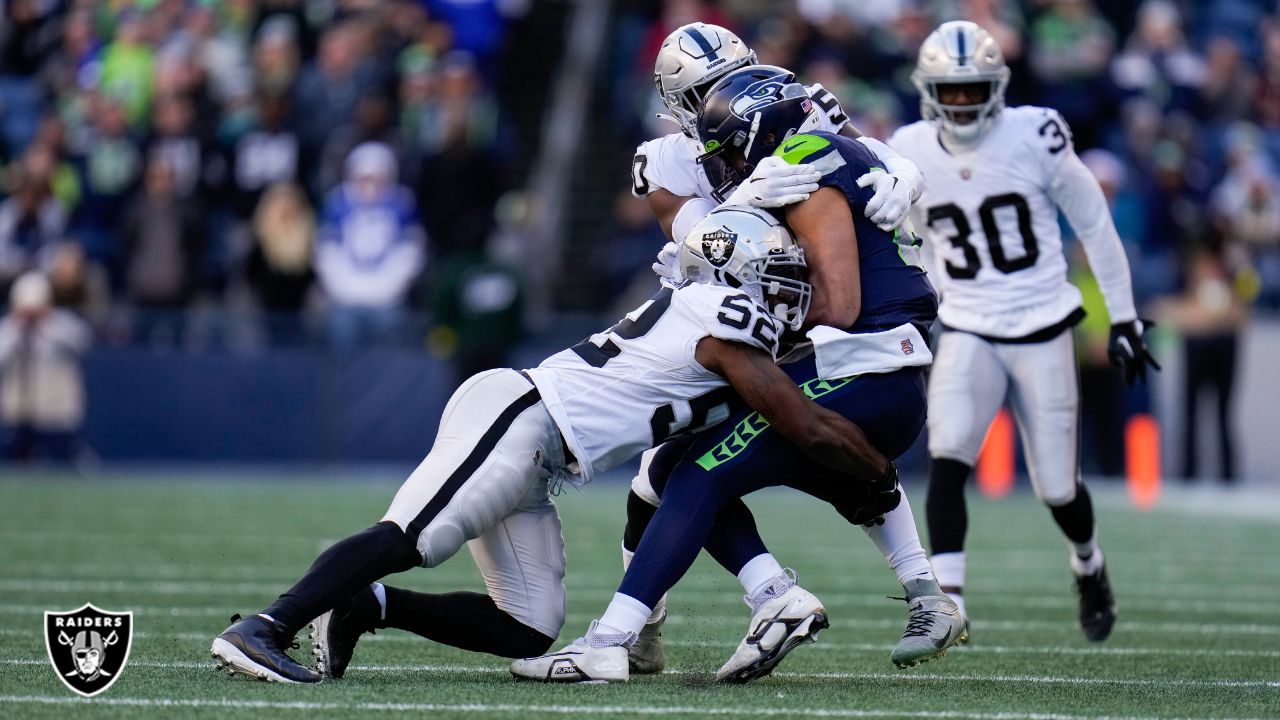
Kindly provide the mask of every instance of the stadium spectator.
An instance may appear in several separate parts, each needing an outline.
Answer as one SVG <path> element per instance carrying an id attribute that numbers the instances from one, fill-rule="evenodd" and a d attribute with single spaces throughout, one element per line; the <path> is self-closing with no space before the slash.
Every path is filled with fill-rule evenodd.
<path id="1" fill-rule="evenodd" d="M 301 69 L 294 89 L 295 123 L 307 157 L 318 156 L 328 138 L 334 130 L 351 120 L 361 95 L 369 86 L 367 74 L 363 71 L 359 46 L 360 36 L 355 27 L 351 23 L 333 26 L 322 36 L 317 57 Z"/>
<path id="2" fill-rule="evenodd" d="M 81 149 L 83 155 L 77 161 L 82 168 L 83 194 L 81 204 L 73 225 L 90 258 L 109 267 L 118 262 L 120 236 L 119 231 L 123 209 L 128 205 L 128 199 L 136 188 L 143 169 L 143 158 L 139 143 L 130 133 L 124 109 L 118 102 L 95 93 L 88 96 L 87 118 L 89 123 Z"/>
<path id="3" fill-rule="evenodd" d="M 1076 143 L 1084 147 L 1095 147 L 1100 139 L 1097 133 L 1108 109 L 1105 103 L 1106 75 L 1115 47 L 1115 31 L 1089 0 L 1056 0 L 1044 14 L 1032 24 L 1029 39 L 1029 63 L 1036 80 L 1036 103 L 1057 108 L 1072 129 Z"/>
<path id="4" fill-rule="evenodd" d="M 77 448 L 77 433 L 83 420 L 86 405 L 80 358 L 92 342 L 88 325 L 72 313 L 52 307 L 50 283 L 42 274 L 31 272 L 20 277 L 9 292 L 10 311 L 0 322 L 0 417 L 9 435 L 5 455 L 11 460 L 28 461 L 43 459 L 64 462 L 72 460 Z"/>
<path id="5" fill-rule="evenodd" d="M 314 215 L 302 190 L 293 183 L 276 183 L 266 190 L 253 216 L 254 246 L 247 260 L 246 276 L 260 306 L 267 315 L 267 327 L 273 339 L 282 344 L 295 344 L 303 338 L 300 314 L 304 307 L 314 278 L 312 263 L 316 230 Z"/>
<path id="6" fill-rule="evenodd" d="M 320 225 L 315 260 L 316 272 L 321 286 L 329 300 L 329 337 L 332 348 L 346 355 L 368 343 L 399 339 L 404 319 L 406 297 L 424 265 L 424 234 L 418 219 L 416 205 L 409 190 L 397 183 L 397 160 L 389 148 L 381 143 L 366 143 L 355 148 L 347 159 L 344 182 L 327 196 Z"/>
<path id="7" fill-rule="evenodd" d="M 116 19 L 116 32 L 114 40 L 104 48 L 98 85 L 101 92 L 119 102 L 129 125 L 140 130 L 148 114 L 154 85 L 154 48 L 148 43 L 146 18 L 140 10 L 127 6 Z"/>
<path id="8" fill-rule="evenodd" d="M 1157 317 L 1179 331 L 1184 339 L 1183 423 L 1181 448 L 1183 477 L 1190 479 L 1209 469 L 1200 467 L 1198 445 L 1201 393 L 1206 391 L 1212 395 L 1215 406 L 1212 425 L 1217 436 L 1219 468 L 1215 476 L 1227 482 L 1236 479 L 1235 448 L 1232 414 L 1239 334 L 1248 316 L 1247 304 L 1241 295 L 1220 242 L 1192 253 L 1187 264 L 1187 284 L 1183 296 L 1157 304 Z"/>
<path id="9" fill-rule="evenodd" d="M 247 219 L 252 216 L 264 191 L 277 183 L 296 182 L 300 177 L 301 150 L 298 138 L 289 128 L 290 105 L 287 96 L 268 94 L 259 97 L 254 111 L 247 113 L 244 120 L 248 127 L 242 128 L 230 126 L 223 129 L 226 141 L 231 144 L 229 157 L 234 212 L 238 218 Z"/>
<path id="10" fill-rule="evenodd" d="M 66 211 L 52 192 L 51 181 L 54 168 L 50 153 L 41 148 L 32 148 L 21 161 L 12 165 L 9 170 L 11 195 L 0 203 L 0 288 L 7 288 L 18 275 L 35 267 L 41 253 L 62 238 L 66 223 Z"/>
<path id="11" fill-rule="evenodd" d="M 204 235 L 201 216 L 195 204 L 180 195 L 176 174 L 166 158 L 157 155 L 148 162 L 142 193 L 130 205 L 123 218 L 123 276 L 126 295 L 138 311 L 137 318 L 138 336 L 149 341 L 181 337 L 180 311 L 195 296 L 199 282 L 199 264 L 204 250 Z"/>
<path id="12" fill-rule="evenodd" d="M 1138 10 L 1136 30 L 1111 65 L 1111 79 L 1123 97 L 1140 96 L 1148 98 L 1164 110 L 1195 110 L 1199 99 L 1199 89 L 1204 81 L 1205 69 L 1203 59 L 1190 48 L 1182 29 L 1182 18 L 1177 6 L 1169 0 L 1146 0 Z"/>
<path id="13" fill-rule="evenodd" d="M 1214 225 L 1231 247 L 1236 248 L 1251 260 L 1260 275 L 1261 285 L 1260 301 L 1270 307 L 1280 307 L 1280 177 L 1260 146 L 1260 137 L 1255 127 L 1240 123 L 1229 134 L 1227 159 L 1228 170 L 1221 182 L 1213 190 L 1210 201 Z"/>
<path id="14" fill-rule="evenodd" d="M 494 205 L 503 188 L 504 180 L 495 153 L 498 138 L 496 106 L 485 90 L 472 59 L 464 53 L 454 52 L 440 59 L 436 90 L 427 108 L 417 143 L 424 156 L 417 192 L 434 253 L 441 258 L 458 251 L 480 252 L 493 226 Z"/>

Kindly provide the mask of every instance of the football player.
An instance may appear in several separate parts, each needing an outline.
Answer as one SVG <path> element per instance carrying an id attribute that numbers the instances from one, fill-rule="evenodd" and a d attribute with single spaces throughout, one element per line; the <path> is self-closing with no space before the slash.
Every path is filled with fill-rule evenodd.
<path id="1" fill-rule="evenodd" d="M 719 80 L 735 70 L 756 64 L 756 55 L 737 36 L 725 28 L 705 23 L 692 23 L 676 29 L 664 41 L 656 59 L 654 78 L 658 93 L 680 131 L 640 144 L 632 164 L 633 193 L 646 199 L 664 231 L 676 240 L 665 245 L 654 268 L 662 276 L 677 277 L 674 260 L 678 245 L 695 225 L 722 201 L 773 209 L 804 200 L 817 188 L 821 173 L 806 163 L 792 164 L 775 157 L 766 157 L 756 164 L 749 180 L 732 186 L 710 181 L 699 157 L 705 152 L 696 137 L 696 119 L 706 92 Z M 835 97 L 818 83 L 803 88 L 812 104 L 801 129 L 826 131 L 858 140 L 879 159 L 875 168 L 855 180 L 874 191 L 861 210 L 868 219 L 887 231 L 899 225 L 922 190 L 921 176 L 914 164 L 878 141 L 861 135 L 849 120 Z M 912 578 L 924 553 L 909 507 L 906 503 L 866 530 L 904 584 Z M 666 464 L 653 465 L 654 451 L 645 454 L 628 499 L 628 522 L 623 541 L 623 561 L 625 569 L 658 500 L 647 477 L 665 472 Z M 665 616 L 665 600 L 660 600 L 629 654 L 632 672 L 656 673 L 666 665 L 661 630 Z M 720 557 L 727 570 L 739 577 L 749 598 L 764 581 L 783 571 L 772 555 L 764 553 L 746 565 L 724 561 L 715 544 L 707 549 Z M 743 527 L 755 524 L 745 504 L 733 501 L 724 510 L 723 517 L 738 517 Z M 712 537 L 727 541 L 726 532 L 717 530 Z"/>
<path id="2" fill-rule="evenodd" d="M 901 454 L 913 443 L 926 422 L 923 368 L 932 358 L 923 337 L 936 316 L 936 297 L 922 269 L 907 260 L 910 248 L 898 245 L 903 233 L 883 231 L 860 213 L 872 193 L 857 181 L 879 162 L 863 144 L 829 132 L 799 133 L 809 118 L 811 99 L 790 73 L 770 66 L 750 66 L 725 76 L 709 91 L 698 120 L 698 137 L 706 151 L 699 159 L 712 183 L 729 188 L 747 180 L 765 158 L 808 164 L 819 173 L 819 189 L 785 210 L 786 220 L 810 259 L 815 298 L 806 328 L 813 352 L 782 367 L 811 399 L 860 426 L 874 447 L 889 458 Z M 942 594 L 919 542 L 908 505 L 897 493 L 887 502 L 843 481 L 812 461 L 758 414 L 746 409 L 682 446 L 665 446 L 649 466 L 670 465 L 669 471 L 648 474 L 661 501 L 644 531 L 613 601 L 583 636 L 558 653 L 515 661 L 511 671 L 519 678 L 561 682 L 629 680 L 628 649 L 636 643 L 662 596 L 685 573 L 704 545 L 727 568 L 734 562 L 757 578 L 746 599 L 754 612 L 749 633 L 716 677 L 721 681 L 744 682 L 767 674 L 793 648 L 827 626 L 826 611 L 816 597 L 801 588 L 771 559 L 751 524 L 752 542 L 716 548 L 713 527 L 724 523 L 723 509 L 741 506 L 740 497 L 763 487 L 786 484 L 831 502 L 847 519 L 859 523 L 895 508 L 904 509 L 909 540 L 900 546 L 912 559 L 901 569 L 912 619 L 891 659 L 902 667 L 938 657 L 960 638 L 964 622 L 955 603 Z M 715 211 L 693 229 L 682 245 L 679 269 L 694 279 L 718 272 L 712 243 L 720 235 Z"/>
<path id="3" fill-rule="evenodd" d="M 1144 378 L 1147 364 L 1157 367 L 1143 340 L 1144 328 L 1135 311 L 1127 260 L 1098 183 L 1074 152 L 1070 130 L 1058 112 L 1041 107 L 1004 107 L 1004 95 L 1010 74 L 996 40 L 973 22 L 957 21 L 943 24 L 922 44 L 913 80 L 920 94 L 923 120 L 899 129 L 888 142 L 920 167 L 930 184 L 914 211 L 916 227 L 923 227 L 935 261 L 930 264 L 941 294 L 940 320 L 943 328 L 929 384 L 929 452 L 932 460 L 926 510 L 935 572 L 945 591 L 964 608 L 966 508 L 963 490 L 991 419 L 1008 396 L 1021 434 L 1032 485 L 1070 544 L 1069 558 L 1079 593 L 1079 620 L 1088 640 L 1104 641 L 1115 622 L 1116 607 L 1098 540 L 1090 496 L 1081 481 L 1078 463 L 1078 391 L 1072 328 L 1083 316 L 1080 291 L 1068 283 L 1058 221 L 1059 210 L 1073 226 L 1101 288 L 1112 324 L 1110 355 L 1130 383 Z"/>
<path id="4" fill-rule="evenodd" d="M 211 651 L 221 668 L 270 681 L 307 683 L 344 675 L 359 635 L 374 628 L 397 627 L 461 648 L 516 658 L 546 651 L 561 629 L 565 614 L 563 538 L 553 496 L 564 480 L 579 485 L 654 445 L 725 419 L 732 393 L 759 411 L 780 434 L 799 443 L 820 468 L 851 487 L 877 482 L 890 494 L 896 491 L 896 467 L 871 446 L 855 424 L 809 400 L 774 362 L 782 332 L 799 328 L 811 303 L 803 256 L 788 233 L 771 217 L 751 208 L 727 208 L 716 214 L 723 233 L 714 250 L 718 271 L 677 287 L 666 287 L 617 324 L 525 371 L 498 369 L 474 375 L 457 390 L 445 408 L 433 449 L 398 491 L 382 521 L 328 548 L 297 583 L 261 613 L 234 622 L 213 641 Z M 488 593 L 419 593 L 380 584 L 379 578 L 417 566 L 434 567 L 456 553 L 466 543 L 484 578 Z M 313 620 L 317 672 L 295 661 L 286 652 L 298 630 Z"/>

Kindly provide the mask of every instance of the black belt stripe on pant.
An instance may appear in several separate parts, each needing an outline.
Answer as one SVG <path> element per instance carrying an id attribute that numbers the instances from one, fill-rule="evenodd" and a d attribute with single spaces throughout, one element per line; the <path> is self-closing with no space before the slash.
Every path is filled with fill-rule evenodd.
<path id="1" fill-rule="evenodd" d="M 422 531 L 452 499 L 460 488 L 483 463 L 518 416 L 541 400 L 540 392 L 535 387 L 507 407 L 485 432 L 473 450 L 451 475 L 423 510 L 417 514 L 406 530 L 411 537 L 417 537 Z"/>

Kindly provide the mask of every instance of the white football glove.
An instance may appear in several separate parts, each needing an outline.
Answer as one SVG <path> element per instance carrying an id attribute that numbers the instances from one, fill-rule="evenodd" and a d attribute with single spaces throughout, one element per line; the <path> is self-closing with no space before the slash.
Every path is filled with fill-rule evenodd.
<path id="1" fill-rule="evenodd" d="M 678 264 L 679 244 L 669 240 L 661 249 L 657 255 L 656 260 L 651 266 L 653 271 L 663 280 L 678 284 L 682 281 L 682 274 Z"/>
<path id="2" fill-rule="evenodd" d="M 880 170 L 874 170 L 864 174 L 857 179 L 857 185 L 864 188 L 871 185 L 874 194 L 866 203 L 865 214 L 869 220 L 885 231 L 890 231 L 902 223 L 909 211 L 912 204 L 909 187 L 896 176 Z"/>
<path id="3" fill-rule="evenodd" d="M 725 200 L 725 205 L 748 205 L 760 208 L 775 208 L 803 201 L 818 189 L 821 173 L 808 164 L 791 165 L 780 157 L 769 156 L 759 162 L 748 179 L 743 181 Z"/>

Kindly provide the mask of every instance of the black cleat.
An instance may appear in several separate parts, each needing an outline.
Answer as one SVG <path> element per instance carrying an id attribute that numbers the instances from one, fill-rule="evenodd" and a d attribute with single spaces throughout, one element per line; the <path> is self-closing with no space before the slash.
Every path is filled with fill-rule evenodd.
<path id="1" fill-rule="evenodd" d="M 323 678 L 320 674 L 297 662 L 286 653 L 285 648 L 298 648 L 289 632 L 257 614 L 244 619 L 234 615 L 230 626 L 214 639 L 210 654 L 216 659 L 218 669 L 226 671 L 229 675 L 242 674 L 270 682 L 295 683 L 318 683 Z"/>
<path id="2" fill-rule="evenodd" d="M 337 679 L 342 678 L 353 656 L 354 650 L 361 634 L 374 631 L 381 616 L 381 607 L 371 586 L 367 586 L 337 607 L 321 615 L 312 622 L 311 629 L 312 652 L 316 662 L 316 668 L 323 676 Z"/>
<path id="3" fill-rule="evenodd" d="M 1116 619 L 1116 605 L 1109 581 L 1105 565 L 1094 574 L 1076 576 L 1077 589 L 1079 596 L 1080 624 L 1087 639 L 1094 642 L 1104 641 L 1110 634 Z"/>

